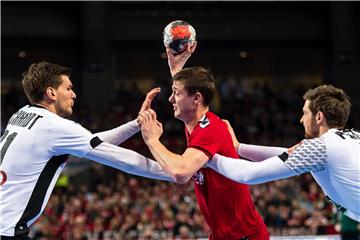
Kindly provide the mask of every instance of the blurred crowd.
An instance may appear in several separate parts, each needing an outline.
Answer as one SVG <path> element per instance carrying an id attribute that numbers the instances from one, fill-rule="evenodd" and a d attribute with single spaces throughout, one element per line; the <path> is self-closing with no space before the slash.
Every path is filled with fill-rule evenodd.
<path id="1" fill-rule="evenodd" d="M 193 189 L 192 182 L 182 185 L 137 177 L 94 163 L 79 160 L 84 167 L 79 166 L 75 175 L 71 170 L 77 160 L 73 159 L 62 176 L 65 180 L 58 183 L 54 190 L 44 213 L 31 229 L 31 234 L 34 239 L 189 239 L 208 237 L 209 229 L 199 210 Z M 225 77 L 217 83 L 218 91 L 211 109 L 221 117 L 229 120 L 241 142 L 256 144 L 288 147 L 294 145 L 303 138 L 303 128 L 299 121 L 301 117 L 303 103 L 302 96 L 306 90 L 304 86 L 291 87 L 278 89 L 265 82 L 252 83 L 231 77 Z M 338 234 L 341 230 L 341 217 L 327 200 L 309 173 L 294 178 L 257 185 L 250 186 L 254 202 L 259 212 L 261 213 L 271 235 L 303 235 Z M 94 132 L 110 129 L 135 118 L 145 95 L 137 83 L 131 85 L 120 87 L 111 103 L 96 110 L 96 114 L 87 103 L 77 102 L 72 119 Z M 181 121 L 174 119 L 172 107 L 167 101 L 170 94 L 170 84 L 160 81 L 163 90 L 153 103 L 153 107 L 164 127 L 164 133 L 161 139 L 170 150 L 180 154 L 185 148 L 184 126 Z M 10 116 L 26 101 L 21 89 L 16 87 L 2 98 L 2 130 Z M 141 138 L 140 133 L 120 145 L 151 157 L 150 153 Z M 349 118 L 349 126 L 359 128 L 360 112 L 355 109 Z M 359 228 L 355 223 L 354 229 Z"/>

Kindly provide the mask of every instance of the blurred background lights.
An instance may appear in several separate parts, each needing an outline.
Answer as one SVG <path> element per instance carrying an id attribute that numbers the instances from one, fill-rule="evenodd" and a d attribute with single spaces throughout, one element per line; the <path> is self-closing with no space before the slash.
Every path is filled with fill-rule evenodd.
<path id="1" fill-rule="evenodd" d="M 246 58 L 248 55 L 249 54 L 245 51 L 241 51 L 240 54 L 241 59 L 242 58 Z"/>
<path id="2" fill-rule="evenodd" d="M 20 51 L 18 54 L 19 57 L 21 58 L 25 58 L 26 56 L 26 52 L 24 51 Z"/>

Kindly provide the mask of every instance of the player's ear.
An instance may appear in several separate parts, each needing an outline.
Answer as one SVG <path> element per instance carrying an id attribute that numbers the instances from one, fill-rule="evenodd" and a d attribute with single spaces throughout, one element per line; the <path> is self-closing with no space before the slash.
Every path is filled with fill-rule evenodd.
<path id="1" fill-rule="evenodd" d="M 48 98 L 54 101 L 56 100 L 56 92 L 54 88 L 50 87 L 48 87 L 45 92 L 45 94 L 47 97 Z"/>
<path id="2" fill-rule="evenodd" d="M 200 104 L 202 100 L 202 96 L 201 93 L 197 92 L 194 94 L 194 102 L 198 104 L 199 102 Z"/>
<path id="3" fill-rule="evenodd" d="M 318 111 L 315 117 L 316 121 L 318 124 L 325 120 L 326 120 L 325 117 L 326 116 L 322 113 L 324 112 Z"/>

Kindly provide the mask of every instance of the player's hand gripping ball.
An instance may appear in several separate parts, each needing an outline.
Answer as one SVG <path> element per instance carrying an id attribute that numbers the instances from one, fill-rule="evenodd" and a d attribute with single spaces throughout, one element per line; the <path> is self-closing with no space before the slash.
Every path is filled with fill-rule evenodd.
<path id="1" fill-rule="evenodd" d="M 186 48 L 188 44 L 193 45 L 196 39 L 196 33 L 194 28 L 188 23 L 179 19 L 168 24 L 165 28 L 163 32 L 163 39 L 165 46 L 169 46 L 173 55 L 177 55 L 186 50 Z"/>

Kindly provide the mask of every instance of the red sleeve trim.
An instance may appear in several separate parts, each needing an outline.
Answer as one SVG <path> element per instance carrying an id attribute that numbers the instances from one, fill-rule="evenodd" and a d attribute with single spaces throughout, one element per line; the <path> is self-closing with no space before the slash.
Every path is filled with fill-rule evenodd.
<path id="1" fill-rule="evenodd" d="M 188 148 L 193 148 L 201 151 L 209 157 L 209 160 L 212 159 L 213 155 L 205 149 L 201 147 L 197 146 L 188 146 Z"/>

